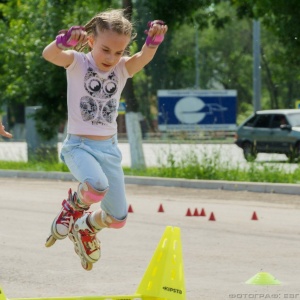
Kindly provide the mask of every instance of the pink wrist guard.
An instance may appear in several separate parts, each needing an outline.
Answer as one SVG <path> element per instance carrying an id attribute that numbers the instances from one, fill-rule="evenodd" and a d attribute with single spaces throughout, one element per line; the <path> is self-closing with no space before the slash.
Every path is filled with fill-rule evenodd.
<path id="1" fill-rule="evenodd" d="M 151 37 L 148 35 L 145 42 L 148 47 L 151 46 L 149 47 L 153 46 L 156 47 L 161 44 L 164 39 L 164 35 L 158 35 L 154 37 Z M 164 25 L 165 23 L 162 21 L 160 20 L 157 20 L 153 21 L 149 21 L 147 25 L 150 29 L 154 24 L 156 24 Z M 145 33 L 148 34 L 148 30 L 146 30 Z"/>
<path id="2" fill-rule="evenodd" d="M 57 47 L 64 50 L 64 49 L 68 49 L 73 47 L 77 45 L 79 41 L 75 40 L 70 40 L 71 34 L 73 30 L 77 30 L 79 29 L 84 30 L 84 27 L 80 26 L 72 26 L 67 32 L 60 34 L 56 36 L 56 43 Z"/>

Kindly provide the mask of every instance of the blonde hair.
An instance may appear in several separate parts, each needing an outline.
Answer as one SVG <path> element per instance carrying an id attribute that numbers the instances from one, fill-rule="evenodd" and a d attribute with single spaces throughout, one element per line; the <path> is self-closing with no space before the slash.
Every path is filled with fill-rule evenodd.
<path id="1" fill-rule="evenodd" d="M 111 9 L 106 11 L 99 13 L 92 18 L 84 27 L 86 32 L 88 36 L 92 35 L 96 37 L 102 32 L 106 30 L 110 30 L 115 32 L 121 35 L 125 35 L 129 37 L 131 41 L 137 36 L 134 30 L 133 25 L 124 15 L 124 9 Z M 81 51 L 87 48 L 91 50 L 87 42 L 83 44 L 78 46 L 76 50 Z"/>

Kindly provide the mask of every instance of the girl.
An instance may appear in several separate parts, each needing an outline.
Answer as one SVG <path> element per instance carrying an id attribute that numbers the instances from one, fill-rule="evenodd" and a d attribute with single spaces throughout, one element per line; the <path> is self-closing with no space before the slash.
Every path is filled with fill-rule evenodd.
<path id="1" fill-rule="evenodd" d="M 69 190 L 68 199 L 63 201 L 61 211 L 54 220 L 51 227 L 51 233 L 46 242 L 46 247 L 52 246 L 57 239 L 64 239 L 68 234 L 85 270 L 92 270 L 92 264 L 98 261 L 100 257 L 100 243 L 96 236 L 97 232 L 104 228 L 121 228 L 125 225 L 127 216 L 127 206 L 125 194 L 124 176 L 121 164 L 121 155 L 117 142 L 117 111 L 121 94 L 127 79 L 131 77 L 151 61 L 155 54 L 159 45 L 163 40 L 168 27 L 161 21 L 149 21 L 146 42 L 140 51 L 131 57 L 122 56 L 130 42 L 134 37 L 132 24 L 124 17 L 123 10 L 110 10 L 98 14 L 89 21 L 84 27 L 74 26 L 58 35 L 55 40 L 46 47 L 43 52 L 43 57 L 50 62 L 66 69 L 68 86 L 67 91 L 68 117 L 68 134 L 63 144 L 61 152 L 61 158 L 67 165 L 70 171 L 79 182 L 77 193 Z M 91 205 L 101 202 L 101 208 L 92 212 L 87 212 Z M 87 48 L 89 53 L 80 52 Z M 77 51 L 71 50 L 73 46 Z"/>

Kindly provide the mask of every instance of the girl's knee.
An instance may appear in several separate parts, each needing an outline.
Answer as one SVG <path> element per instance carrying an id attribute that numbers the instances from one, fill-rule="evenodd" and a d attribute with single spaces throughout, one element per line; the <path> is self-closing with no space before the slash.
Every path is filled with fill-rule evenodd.
<path id="1" fill-rule="evenodd" d="M 101 202 L 105 196 L 108 190 L 108 188 L 107 188 L 104 190 L 99 190 L 95 189 L 92 185 L 87 182 L 83 182 L 85 183 L 80 183 L 78 187 L 78 196 L 79 198 L 84 204 L 89 205 L 90 205 Z"/>

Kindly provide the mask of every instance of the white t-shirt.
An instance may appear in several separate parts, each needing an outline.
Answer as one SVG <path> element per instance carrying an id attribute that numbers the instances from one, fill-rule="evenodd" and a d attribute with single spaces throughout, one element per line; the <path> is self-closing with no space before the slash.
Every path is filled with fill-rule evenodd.
<path id="1" fill-rule="evenodd" d="M 86 54 L 81 52 L 74 51 L 74 60 L 71 65 L 67 68 L 67 76 L 68 84 L 67 93 L 68 115 L 68 127 L 67 132 L 70 134 L 94 135 L 107 136 L 117 134 L 117 124 L 116 119 L 118 115 L 118 110 L 120 97 L 127 80 L 130 77 L 125 66 L 126 57 L 122 57 L 117 65 L 113 69 L 108 72 L 99 71 L 90 52 Z"/>

